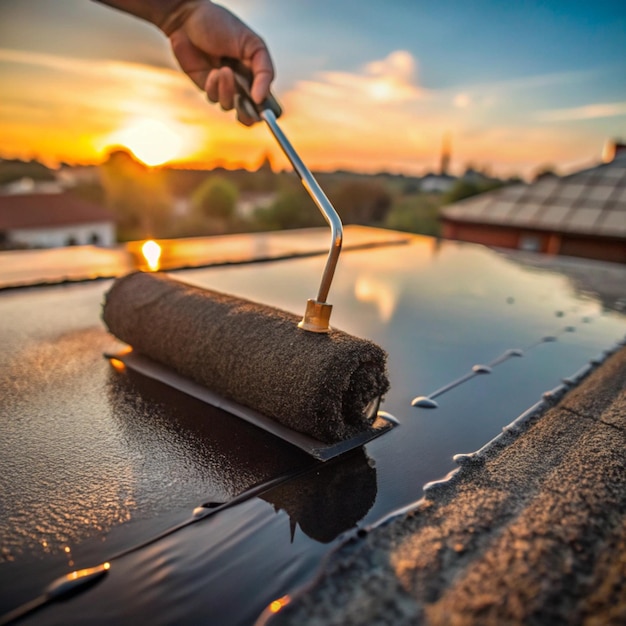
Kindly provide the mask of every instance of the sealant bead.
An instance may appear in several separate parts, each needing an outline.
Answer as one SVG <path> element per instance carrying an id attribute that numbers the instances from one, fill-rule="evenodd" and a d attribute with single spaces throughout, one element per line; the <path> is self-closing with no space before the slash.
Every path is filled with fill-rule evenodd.
<path id="1" fill-rule="evenodd" d="M 194 519 L 200 519 L 204 517 L 210 513 L 211 512 L 210 508 L 208 508 L 204 506 L 199 506 L 194 509 L 192 514 Z"/>
<path id="2" fill-rule="evenodd" d="M 411 403 L 412 407 L 425 408 L 438 408 L 438 403 L 434 400 L 426 396 L 420 396 L 413 399 Z"/>

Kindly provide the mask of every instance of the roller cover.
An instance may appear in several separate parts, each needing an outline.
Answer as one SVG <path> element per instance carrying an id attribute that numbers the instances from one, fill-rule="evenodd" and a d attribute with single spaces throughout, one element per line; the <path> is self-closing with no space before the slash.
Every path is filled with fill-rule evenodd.
<path id="1" fill-rule="evenodd" d="M 326 443 L 335 443 L 370 428 L 363 411 L 371 400 L 387 392 L 389 385 L 386 370 L 386 353 L 376 344 L 335 329 L 324 335 L 297 329 L 299 318 L 293 314 L 233 296 L 188 285 L 161 274 L 135 273 L 116 280 L 104 299 L 103 319 L 111 333 L 138 351 L 219 394 L 257 411 L 294 430 L 305 433 Z"/>

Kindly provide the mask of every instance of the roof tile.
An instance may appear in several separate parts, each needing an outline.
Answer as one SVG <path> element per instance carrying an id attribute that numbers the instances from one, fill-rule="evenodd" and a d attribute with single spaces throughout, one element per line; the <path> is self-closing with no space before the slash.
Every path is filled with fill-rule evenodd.
<path id="1" fill-rule="evenodd" d="M 559 232 L 575 232 L 589 235 L 619 237 L 626 237 L 626 168 L 623 161 L 614 161 L 562 178 L 544 178 L 530 185 L 521 184 L 490 192 L 449 206 L 441 210 L 444 218 L 461 221 L 494 224 L 543 229 Z"/>

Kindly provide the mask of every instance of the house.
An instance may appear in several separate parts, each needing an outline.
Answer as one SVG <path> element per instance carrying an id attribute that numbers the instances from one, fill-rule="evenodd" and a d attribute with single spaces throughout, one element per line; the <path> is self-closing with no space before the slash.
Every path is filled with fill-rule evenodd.
<path id="1" fill-rule="evenodd" d="M 460 178 L 464 181 L 476 185 L 483 185 L 490 182 L 495 180 L 484 173 L 469 166 L 468 166 L 463 174 Z"/>
<path id="2" fill-rule="evenodd" d="M 113 246 L 116 240 L 115 220 L 112 214 L 104 208 L 67 193 L 20 193 L 0 195 L 0 248 L 51 248 L 72 245 L 86 245 Z"/>
<path id="3" fill-rule="evenodd" d="M 443 237 L 492 246 L 626 263 L 626 146 L 616 143 L 611 153 L 610 161 L 565 177 L 543 177 L 532 184 L 518 184 L 479 195 L 450 205 L 442 210 Z"/>
<path id="4" fill-rule="evenodd" d="M 58 180 L 36 180 L 30 177 L 26 176 L 12 181 L 2 186 L 0 194 L 7 195 L 35 193 L 40 194 L 46 194 L 59 193 L 64 190 Z"/>
<path id="5" fill-rule="evenodd" d="M 56 178 L 64 188 L 71 188 L 80 185 L 98 184 L 100 181 L 100 170 L 98 166 L 89 165 L 73 166 L 63 164 L 56 173 Z"/>
<path id="6" fill-rule="evenodd" d="M 453 176 L 446 173 L 435 174 L 433 173 L 429 173 L 422 178 L 420 182 L 420 191 L 427 193 L 446 193 L 453 187 L 457 179 Z"/>
<path id="7" fill-rule="evenodd" d="M 248 192 L 244 191 L 239 194 L 236 205 L 236 214 L 243 218 L 251 218 L 258 209 L 270 207 L 276 199 L 277 195 L 275 192 Z"/>

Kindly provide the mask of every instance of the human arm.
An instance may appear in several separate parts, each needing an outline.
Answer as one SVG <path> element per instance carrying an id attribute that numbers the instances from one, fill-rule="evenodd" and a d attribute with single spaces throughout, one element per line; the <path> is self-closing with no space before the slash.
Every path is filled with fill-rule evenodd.
<path id="1" fill-rule="evenodd" d="M 96 0 L 102 3 L 149 21 L 161 29 L 169 38 L 173 52 L 183 70 L 199 88 L 205 91 L 209 100 L 220 104 L 224 110 L 231 110 L 235 105 L 236 85 L 231 68 L 221 66 L 221 58 L 228 57 L 238 60 L 252 71 L 251 97 L 259 105 L 268 95 L 271 83 L 274 77 L 274 70 L 269 52 L 263 40 L 230 11 L 208 0 Z M 248 126 L 255 121 L 239 109 L 237 118 Z"/>

